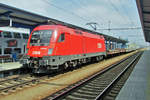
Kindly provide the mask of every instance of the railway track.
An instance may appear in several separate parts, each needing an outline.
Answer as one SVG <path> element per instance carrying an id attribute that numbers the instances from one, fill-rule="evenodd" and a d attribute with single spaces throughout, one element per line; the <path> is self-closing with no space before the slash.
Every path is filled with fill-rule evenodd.
<path id="1" fill-rule="evenodd" d="M 94 74 L 94 75 L 89 77 L 74 84 L 69 86 L 69 87 L 62 89 L 62 90 L 55 93 L 43 99 L 44 100 L 80 100 L 95 100 L 99 99 L 103 100 L 107 99 L 105 100 L 111 99 L 109 100 L 114 100 L 115 96 L 116 97 L 124 83 L 127 78 L 127 73 L 126 75 L 125 72 L 128 72 L 128 69 L 133 69 L 133 66 L 137 61 L 142 53 L 136 53 L 136 54 L 124 59 L 117 63 L 113 65 L 98 73 Z M 123 76 L 126 77 L 126 79 L 122 78 Z M 123 80 L 124 81 L 119 81 L 119 80 Z M 131 71 L 130 72 L 131 74 Z"/>
<path id="2" fill-rule="evenodd" d="M 29 85 L 32 85 L 38 83 L 41 78 L 35 77 L 28 75 L 19 75 L 21 76 L 17 76 L 15 77 L 2 80 L 0 80 L 0 95 L 6 94 L 11 92 L 19 88 L 19 89 Z"/>

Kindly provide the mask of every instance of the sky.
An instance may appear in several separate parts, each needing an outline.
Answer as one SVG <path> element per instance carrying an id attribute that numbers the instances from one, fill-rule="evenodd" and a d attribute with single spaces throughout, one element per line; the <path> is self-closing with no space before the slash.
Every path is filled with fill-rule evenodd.
<path id="1" fill-rule="evenodd" d="M 94 22 L 98 24 L 96 28 L 101 29 L 116 28 L 128 28 L 141 27 L 141 25 L 135 0 L 0 0 L 0 3 L 6 4 L 17 8 L 21 9 L 38 14 L 49 17 L 55 19 L 72 24 L 85 28 L 87 28 L 93 30 L 90 26 L 86 25 L 86 23 Z M 146 45 L 144 38 L 142 29 L 134 29 L 130 30 L 110 30 L 112 31 L 104 30 L 100 30 L 96 32 L 98 32 L 109 35 L 119 38 L 125 39 L 129 41 L 131 42 L 129 43 L 135 43 L 141 45 Z"/>

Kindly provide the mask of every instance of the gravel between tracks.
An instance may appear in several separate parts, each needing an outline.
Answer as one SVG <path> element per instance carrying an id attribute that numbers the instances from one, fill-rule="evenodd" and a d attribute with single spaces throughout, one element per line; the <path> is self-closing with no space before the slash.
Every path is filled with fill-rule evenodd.
<path id="1" fill-rule="evenodd" d="M 16 92 L 14 92 L 10 94 L 4 95 L 0 95 L 0 100 L 39 100 L 47 96 L 66 87 L 70 84 L 72 84 L 93 74 L 97 72 L 118 61 L 136 52 L 132 52 L 132 53 L 127 54 L 113 58 L 109 59 L 110 60 L 105 60 L 98 63 L 87 65 L 86 66 L 73 71 L 67 72 L 68 73 L 58 75 L 46 80 L 45 80 L 40 84 L 31 86 L 21 89 L 17 89 Z"/>

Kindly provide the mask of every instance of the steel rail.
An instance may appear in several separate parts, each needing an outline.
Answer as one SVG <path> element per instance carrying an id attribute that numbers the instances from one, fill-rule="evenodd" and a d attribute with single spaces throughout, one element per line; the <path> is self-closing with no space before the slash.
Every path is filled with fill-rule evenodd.
<path id="1" fill-rule="evenodd" d="M 32 77 L 26 76 L 28 77 L 22 76 L 20 77 L 14 78 L 6 80 L 0 82 L 0 85 L 3 87 L 0 87 L 0 94 L 2 92 L 6 92 L 12 89 L 16 89 L 16 88 L 25 86 L 26 85 L 32 85 L 29 83 L 34 83 L 35 85 L 36 81 L 38 84 L 42 78 L 43 79 L 48 76 L 39 77 L 41 78 L 37 77 L 38 78 L 34 77 Z M 5 84 L 6 82 L 10 84 L 7 86 L 7 84 L 5 88 Z M 17 83 L 12 83 L 15 82 Z"/>
<path id="2" fill-rule="evenodd" d="M 136 60 L 140 55 L 140 54 L 136 56 L 127 66 L 114 80 L 100 93 L 95 99 L 95 100 L 99 100 L 101 97 L 102 99 L 102 97 L 109 89 L 114 83 L 115 85 L 115 83 L 127 70 Z"/>
<path id="3" fill-rule="evenodd" d="M 86 83 L 97 76 L 98 75 L 100 75 L 104 73 L 118 65 L 126 60 L 131 57 L 135 55 L 132 55 L 132 56 L 124 58 L 123 60 L 119 61 L 112 65 L 97 73 L 85 79 L 80 82 L 78 82 L 74 84 L 71 86 L 69 87 L 71 88 L 68 88 L 64 91 L 58 94 L 55 94 L 55 93 L 50 96 L 47 97 L 41 100 L 54 100 L 60 98 L 64 95 L 72 91 L 77 88 Z M 106 87 L 107 88 L 110 86 L 110 85 Z M 108 90 L 106 89 L 103 90 L 104 93 L 104 90 Z M 134 61 L 133 59 L 132 64 Z M 117 79 L 116 77 L 115 80 Z M 112 81 L 111 84 L 113 83 Z M 101 94 L 103 94 L 102 92 Z M 52 96 L 53 95 L 55 96 Z"/>

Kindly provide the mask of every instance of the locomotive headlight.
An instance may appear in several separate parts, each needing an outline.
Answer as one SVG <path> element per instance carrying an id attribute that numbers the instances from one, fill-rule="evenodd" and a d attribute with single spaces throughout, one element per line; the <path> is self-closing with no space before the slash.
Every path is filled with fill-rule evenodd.
<path id="1" fill-rule="evenodd" d="M 54 49 L 48 49 L 48 54 L 52 54 L 53 50 Z"/>

